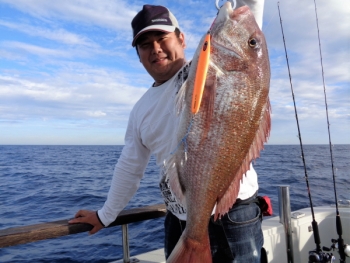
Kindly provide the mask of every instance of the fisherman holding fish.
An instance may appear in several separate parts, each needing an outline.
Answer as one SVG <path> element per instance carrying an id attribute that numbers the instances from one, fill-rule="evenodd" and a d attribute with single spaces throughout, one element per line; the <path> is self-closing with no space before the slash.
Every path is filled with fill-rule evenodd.
<path id="1" fill-rule="evenodd" d="M 125 138 L 125 145 L 116 165 L 107 199 L 103 207 L 99 211 L 79 210 L 69 223 L 88 223 L 94 227 L 89 234 L 93 234 L 112 223 L 127 204 L 137 190 L 151 155 L 155 155 L 157 164 L 161 167 L 160 188 L 168 211 L 165 220 L 165 255 L 168 262 L 188 263 L 193 262 L 203 263 L 212 262 L 259 263 L 263 244 L 263 236 L 261 228 L 262 212 L 256 201 L 258 188 L 257 175 L 251 163 L 257 156 L 268 135 L 270 126 L 268 92 L 269 70 L 266 47 L 261 31 L 264 0 L 237 0 L 237 9 L 233 11 L 230 3 L 225 3 L 213 24 L 213 41 L 211 62 L 217 66 L 210 66 L 200 111 L 195 117 L 190 113 L 185 113 L 188 94 L 198 62 L 198 51 L 191 62 L 185 59 L 185 37 L 175 17 L 165 6 L 144 5 L 142 10 L 132 20 L 133 37 L 132 46 L 135 47 L 141 63 L 154 80 L 153 84 L 136 104 L 131 112 Z M 249 64 L 244 67 L 255 81 L 262 75 L 262 84 L 255 82 L 248 86 L 262 86 L 261 90 L 242 94 L 231 91 L 219 94 L 226 87 L 236 86 L 246 90 L 230 77 L 226 80 L 224 71 L 232 72 L 238 66 L 234 62 L 237 56 L 224 47 L 225 41 L 220 40 L 228 31 L 223 30 L 231 16 L 248 22 L 248 29 L 241 30 L 239 34 L 244 38 L 246 33 L 250 34 L 247 40 Z M 238 128 L 224 133 L 235 134 L 245 130 L 255 129 L 252 136 L 245 132 L 239 135 L 245 141 L 249 141 L 247 151 L 235 137 L 231 142 L 231 135 L 216 145 L 211 136 L 219 136 L 220 131 L 212 130 L 212 126 L 217 127 L 216 122 L 226 120 L 215 101 L 215 97 L 238 97 L 252 97 L 259 93 L 259 98 L 254 98 L 254 111 L 251 106 L 234 108 L 245 115 L 252 114 L 253 123 L 248 128 L 239 126 L 232 122 Z M 220 160 L 206 156 L 196 157 L 197 152 L 202 146 L 206 153 L 212 149 L 216 152 L 225 151 L 219 154 Z M 222 167 L 230 167 L 234 167 L 223 177 L 214 173 Z M 220 66 L 221 61 L 232 55 L 232 61 Z M 202 170 L 199 171 L 189 166 L 199 162 Z M 189 129 L 198 131 L 204 127 L 198 138 Z M 215 179 L 207 178 L 206 170 L 210 170 L 210 175 L 215 175 Z M 206 119 L 205 123 L 199 127 L 200 119 Z M 260 96 L 264 100 L 259 107 Z M 235 123 L 247 123 L 241 119 Z M 237 147 L 242 154 L 235 153 Z M 229 23 L 240 24 L 239 20 Z M 235 161 L 225 157 L 232 156 Z M 181 135 L 181 125 L 184 131 Z"/>

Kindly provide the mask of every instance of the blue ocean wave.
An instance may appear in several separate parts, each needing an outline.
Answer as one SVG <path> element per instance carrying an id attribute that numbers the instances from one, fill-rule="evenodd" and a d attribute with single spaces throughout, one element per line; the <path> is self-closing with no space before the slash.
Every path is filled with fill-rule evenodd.
<path id="1" fill-rule="evenodd" d="M 71 218 L 81 208 L 96 210 L 102 207 L 109 189 L 115 164 L 122 150 L 122 146 L 0 146 L 0 229 Z M 12 247 L 0 249 L 0 262 L 23 263 L 28 262 L 59 263 L 82 262 L 108 262 L 122 258 L 122 236 L 120 227 L 104 229 L 92 236 L 84 233 Z M 266 145 L 259 158 L 255 161 L 254 166 L 259 176 L 259 195 L 267 195 L 271 198 L 274 209 L 274 215 L 278 215 L 277 185 L 290 185 L 291 204 L 292 210 L 309 207 L 308 191 L 306 186 L 304 168 L 299 145 Z M 329 148 L 329 145 L 305 145 L 304 150 L 306 163 L 313 203 L 316 206 L 334 204 L 334 196 Z M 129 224 L 129 233 L 130 251 L 132 255 L 163 247 L 163 218 Z M 158 188 L 159 170 L 152 156 L 147 168 L 139 190 L 126 208 L 140 207 L 163 202 Z M 350 145 L 335 145 L 333 151 L 336 170 L 337 192 L 339 199 L 350 199 Z"/>

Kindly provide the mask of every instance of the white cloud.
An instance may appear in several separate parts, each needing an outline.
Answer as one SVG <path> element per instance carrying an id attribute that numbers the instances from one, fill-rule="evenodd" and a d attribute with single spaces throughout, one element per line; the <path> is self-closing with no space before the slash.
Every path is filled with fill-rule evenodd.
<path id="1" fill-rule="evenodd" d="M 299 3 L 281 0 L 280 8 L 292 79 L 299 120 L 304 124 L 302 131 L 309 142 L 317 142 L 320 138 L 317 134 L 326 132 L 326 122 L 325 101 L 319 50 L 314 3 L 310 2 Z M 349 128 L 350 124 L 346 115 L 350 110 L 349 106 L 350 92 L 350 65 L 349 61 L 350 53 L 350 36 L 345 28 L 350 28 L 350 5 L 348 1 L 338 0 L 340 1 L 329 1 L 317 2 L 318 19 L 320 32 L 323 64 L 329 117 L 334 132 L 339 142 L 343 141 L 349 142 L 349 136 L 344 136 L 345 132 L 344 127 Z M 271 60 L 272 71 L 271 90 L 270 95 L 272 103 L 273 117 L 275 123 L 272 140 L 280 140 L 281 135 L 277 135 L 277 132 L 288 133 L 283 127 L 289 127 L 292 123 L 295 118 L 293 103 L 284 51 L 281 29 L 278 12 L 277 1 L 265 1 L 265 21 L 263 29 L 268 42 Z M 281 127 L 278 122 L 290 119 L 291 124 L 284 123 Z M 327 143 L 327 136 L 323 136 L 323 141 Z"/>
<path id="2" fill-rule="evenodd" d="M 11 113 L 25 109 L 17 119 L 44 118 L 61 118 L 69 111 L 69 118 L 75 117 L 79 119 L 90 118 L 99 118 L 104 117 L 108 119 L 120 119 L 124 120 L 131 108 L 146 90 L 145 88 L 135 87 L 128 84 L 128 80 L 124 73 L 113 72 L 101 69 L 86 68 L 73 71 L 63 71 L 57 72 L 53 75 L 49 75 L 44 78 L 27 78 L 20 76 L 0 76 L 0 99 L 2 106 L 2 116 L 15 116 Z"/>
<path id="3" fill-rule="evenodd" d="M 0 43 L 2 47 L 7 49 L 10 50 L 19 50 L 20 52 L 24 52 L 35 55 L 40 56 L 44 56 L 65 57 L 70 57 L 70 52 L 63 50 L 48 48 L 43 47 L 26 43 L 14 41 L 5 41 Z"/>
<path id="4" fill-rule="evenodd" d="M 93 117 L 98 117 L 96 118 L 106 116 L 106 113 L 101 111 L 89 111 L 88 110 L 87 115 Z"/>
<path id="5" fill-rule="evenodd" d="M 1 2 L 5 3 L 17 9 L 34 17 L 45 19 L 53 19 L 55 18 L 82 23 L 90 25 L 96 25 L 113 29 L 117 29 L 130 30 L 130 22 L 138 10 L 126 1 L 117 1 L 109 0 L 91 1 L 77 0 L 73 1 L 69 0 L 62 0 L 58 2 L 54 1 L 38 0 L 33 1 L 19 0 L 15 1 L 7 0 L 1 0 Z"/>
<path id="6" fill-rule="evenodd" d="M 0 20 L 0 26 L 2 26 L 19 31 L 31 36 L 37 36 L 43 38 L 52 40 L 66 44 L 71 45 L 80 45 L 94 47 L 98 47 L 97 43 L 94 43 L 89 39 L 85 36 L 69 32 L 64 29 L 53 29 L 40 27 L 22 23 L 13 23 L 2 20 Z"/>

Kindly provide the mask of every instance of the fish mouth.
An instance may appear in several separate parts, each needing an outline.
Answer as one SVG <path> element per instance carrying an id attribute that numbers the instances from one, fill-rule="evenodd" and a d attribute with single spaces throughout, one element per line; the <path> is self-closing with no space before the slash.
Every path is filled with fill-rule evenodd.
<path id="1" fill-rule="evenodd" d="M 238 20 L 240 15 L 245 15 L 251 11 L 247 5 L 239 7 L 235 9 L 232 8 L 232 4 L 228 1 L 220 8 L 218 15 L 217 14 L 217 19 L 222 20 L 220 19 L 225 19 L 226 17 L 230 17 L 230 19 L 234 20 Z"/>
<path id="2" fill-rule="evenodd" d="M 220 9 L 218 14 L 216 18 L 214 23 L 221 21 L 226 21 L 224 20 L 230 19 L 238 22 L 239 19 L 240 21 L 241 16 L 247 15 L 250 11 L 249 7 L 245 5 L 246 6 L 242 6 L 235 9 L 233 9 L 231 4 L 228 0 Z"/>
<path id="3" fill-rule="evenodd" d="M 232 7 L 231 3 L 228 1 L 220 8 L 219 13 L 212 26 L 212 27 L 216 24 L 220 24 L 225 22 L 228 18 L 229 19 L 235 24 L 237 24 L 241 18 L 241 16 L 243 16 L 250 12 L 249 7 L 247 6 L 243 6 L 233 10 Z M 242 58 L 242 56 L 235 50 L 217 41 L 213 38 L 211 38 L 211 45 L 215 48 L 217 48 L 223 51 L 229 52 L 231 56 L 238 58 Z"/>
<path id="4" fill-rule="evenodd" d="M 217 49 L 221 50 L 225 52 L 225 51 L 230 53 L 230 57 L 231 56 L 235 57 L 239 59 L 243 57 L 237 52 L 237 51 L 222 44 L 218 42 L 213 39 L 211 39 L 211 46 Z"/>

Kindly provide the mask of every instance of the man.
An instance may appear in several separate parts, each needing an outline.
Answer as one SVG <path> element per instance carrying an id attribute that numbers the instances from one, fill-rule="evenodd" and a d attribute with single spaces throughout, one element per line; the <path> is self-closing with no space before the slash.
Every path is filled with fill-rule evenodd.
<path id="1" fill-rule="evenodd" d="M 111 186 L 104 206 L 99 211 L 80 210 L 69 223 L 88 223 L 94 226 L 89 234 L 93 234 L 114 221 L 119 213 L 127 204 L 137 190 L 151 154 L 155 155 L 159 167 L 174 149 L 171 138 L 175 135 L 177 120 L 175 109 L 175 98 L 178 91 L 188 74 L 190 62 L 186 62 L 184 50 L 186 46 L 184 33 L 180 32 L 178 22 L 174 16 L 167 8 L 160 6 L 144 5 L 142 10 L 135 17 L 132 22 L 133 36 L 132 46 L 136 47 L 136 50 L 142 64 L 155 81 L 149 89 L 135 105 L 131 113 L 125 137 L 125 145 L 115 168 Z M 242 262 L 247 263 L 260 262 L 260 251 L 263 244 L 263 237 L 261 229 L 261 210 L 254 202 L 258 188 L 257 176 L 252 166 L 241 184 L 237 202 L 227 215 L 217 222 L 211 220 L 209 228 L 210 239 L 213 262 Z M 165 221 L 165 254 L 167 258 L 175 246 L 186 224 L 186 209 L 176 201 L 170 190 L 167 182 L 161 173 L 160 178 L 160 188 L 166 204 L 168 212 Z M 260 27 L 262 20 L 263 0 L 238 0 L 238 6 L 248 5 L 254 13 Z"/>

